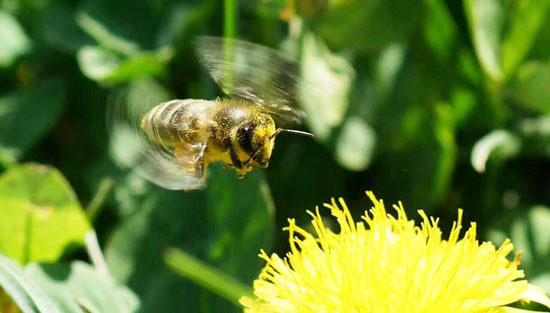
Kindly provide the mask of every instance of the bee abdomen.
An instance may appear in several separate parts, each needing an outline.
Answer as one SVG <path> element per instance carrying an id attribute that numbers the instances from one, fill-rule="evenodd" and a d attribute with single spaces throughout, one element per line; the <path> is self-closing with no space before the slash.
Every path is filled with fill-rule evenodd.
<path id="1" fill-rule="evenodd" d="M 161 144 L 172 148 L 183 141 L 192 143 L 198 140 L 201 127 L 201 122 L 204 117 L 206 110 L 211 106 L 210 101 L 190 99 L 184 100 L 174 100 L 162 103 L 150 110 L 143 118 L 141 124 L 141 128 L 151 141 L 157 144 Z"/>

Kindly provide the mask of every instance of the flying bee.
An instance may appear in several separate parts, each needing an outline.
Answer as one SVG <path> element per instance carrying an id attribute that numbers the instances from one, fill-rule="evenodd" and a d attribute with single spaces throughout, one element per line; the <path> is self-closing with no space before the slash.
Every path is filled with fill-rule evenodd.
<path id="1" fill-rule="evenodd" d="M 285 132 L 304 136 L 313 137 L 310 133 L 282 127 L 301 124 L 305 114 L 296 107 L 298 93 L 303 84 L 298 78 L 296 63 L 275 50 L 243 41 L 213 37 L 199 37 L 194 43 L 195 52 L 200 62 L 229 98 L 218 98 L 212 101 L 196 99 L 174 100 L 161 102 L 148 101 L 146 93 L 121 101 L 115 100 L 108 112 L 108 122 L 113 138 L 122 136 L 124 141 L 135 146 L 129 163 L 144 177 L 165 188 L 190 190 L 203 187 L 206 170 L 212 162 L 221 161 L 225 167 L 235 169 L 240 179 L 255 167 L 267 168 L 271 157 L 277 135 Z"/>

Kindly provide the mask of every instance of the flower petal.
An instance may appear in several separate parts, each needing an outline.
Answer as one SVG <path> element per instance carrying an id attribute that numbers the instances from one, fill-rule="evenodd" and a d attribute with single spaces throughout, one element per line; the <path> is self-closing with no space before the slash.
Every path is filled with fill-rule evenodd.
<path id="1" fill-rule="evenodd" d="M 521 296 L 521 299 L 527 301 L 532 301 L 543 305 L 549 308 L 550 308 L 550 299 L 547 295 L 545 291 L 541 288 L 537 286 L 530 284 L 529 284 L 527 288 Z"/>

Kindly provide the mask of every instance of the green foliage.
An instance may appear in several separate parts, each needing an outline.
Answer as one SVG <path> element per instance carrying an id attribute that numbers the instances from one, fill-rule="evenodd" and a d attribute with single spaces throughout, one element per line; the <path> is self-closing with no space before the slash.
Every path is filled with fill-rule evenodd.
<path id="1" fill-rule="evenodd" d="M 79 245 L 83 244 L 84 235 L 90 227 L 72 189 L 59 171 L 51 167 L 33 164 L 28 164 L 14 167 L 0 176 L 0 198 L 2 202 L 2 210 L 0 210 L 0 251 L 22 263 L 33 261 L 42 261 L 49 262 L 58 260 L 67 248 L 71 245 Z"/>
<path id="2" fill-rule="evenodd" d="M 10 14 L 0 9 L 0 38 L 4 38 L 2 44 L 0 47 L 0 67 L 8 67 L 21 55 L 25 53 L 29 50 L 30 42 L 24 31 L 18 21 Z"/>
<path id="3" fill-rule="evenodd" d="M 88 313 L 117 312 L 126 313 L 137 312 L 139 305 L 139 301 L 135 295 L 127 288 L 119 285 L 109 277 L 101 274 L 90 265 L 82 262 L 77 261 L 70 264 L 47 264 L 43 265 L 33 264 L 28 265 L 25 269 L 25 274 L 35 282 L 58 307 L 61 312 L 74 313 Z"/>
<path id="4" fill-rule="evenodd" d="M 0 161 L 7 165 L 13 163 L 22 157 L 24 153 L 46 133 L 59 117 L 63 107 L 64 101 L 64 86 L 61 81 L 56 80 L 38 84 L 32 87 L 18 90 L 0 98 Z"/>
<path id="5" fill-rule="evenodd" d="M 57 313 L 61 312 L 53 302 L 45 295 L 43 290 L 39 289 L 24 273 L 14 262 L 2 254 L 0 254 L 0 286 L 10 297 L 12 301 L 16 303 L 19 309 L 24 313 Z"/>
<path id="6" fill-rule="evenodd" d="M 206 191 L 189 193 L 183 192 L 173 192 L 150 186 L 139 192 L 139 205 L 133 205 L 134 213 L 117 228 L 106 248 L 107 263 L 114 276 L 127 283 L 142 296 L 142 311 L 147 312 L 169 311 L 174 305 L 185 306 L 194 312 L 205 306 L 213 306 L 228 311 L 227 303 L 218 301 L 208 292 L 194 292 L 191 283 L 178 278 L 164 266 L 163 254 L 166 248 L 178 247 L 199 256 L 203 260 L 232 275 L 240 281 L 248 283 L 258 274 L 261 263 L 257 256 L 259 249 L 271 246 L 272 221 L 273 207 L 269 189 L 261 172 L 252 172 L 243 181 L 235 180 L 234 174 L 216 166 L 211 173 L 211 180 Z M 127 184 L 135 185 L 144 182 L 141 178 L 133 176 Z M 168 262 L 179 269 L 177 258 L 169 258 Z M 161 240 L 163 245 L 155 244 Z"/>
<path id="7" fill-rule="evenodd" d="M 0 307 L 25 312 L 239 312 L 238 295 L 247 294 L 265 262 L 256 257 L 260 249 L 281 254 L 288 252 L 287 234 L 281 231 L 290 216 L 306 228 L 310 219 L 306 212 L 333 196 L 345 197 L 356 217 L 368 208 L 363 190 L 372 190 L 389 204 L 400 200 L 413 211 L 420 207 L 441 218 L 444 229 L 461 207 L 466 221 L 477 221 L 481 237 L 499 243 L 510 237 L 522 254 L 522 267 L 529 279 L 550 291 L 550 255 L 547 231 L 550 227 L 550 3 L 545 0 L 424 0 L 302 0 L 240 1 L 24 0 L 0 0 Z M 277 48 L 298 60 L 303 85 L 299 106 L 309 114 L 303 127 L 315 133 L 315 140 L 287 135 L 278 137 L 268 169 L 256 169 L 241 180 L 218 164 L 211 166 L 205 190 L 189 192 L 168 191 L 154 185 L 123 165 L 138 162 L 136 148 L 125 129 L 116 130 L 110 139 L 105 126 L 106 107 L 120 100 L 140 106 L 176 98 L 214 99 L 222 94 L 194 56 L 191 45 L 194 35 L 205 35 L 234 37 Z M 23 271 L 14 262 L 29 264 Z"/>
<path id="8" fill-rule="evenodd" d="M 547 290 L 550 288 L 550 278 L 546 269 L 550 268 L 550 238 L 548 235 L 548 226 L 550 222 L 550 208 L 540 205 L 527 208 L 517 208 L 513 212 L 508 212 L 497 218 L 494 221 L 488 230 L 488 238 L 499 245 L 507 238 L 511 239 L 515 246 L 522 254 L 522 261 L 523 265 L 532 270 L 530 274 L 533 278 L 533 282 Z"/>

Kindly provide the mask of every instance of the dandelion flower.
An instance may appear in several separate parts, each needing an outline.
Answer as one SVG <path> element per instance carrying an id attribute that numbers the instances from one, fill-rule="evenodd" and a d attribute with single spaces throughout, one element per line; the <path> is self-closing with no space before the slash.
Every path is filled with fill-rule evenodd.
<path id="1" fill-rule="evenodd" d="M 511 261 L 506 258 L 514 248 L 508 240 L 497 249 L 491 242 L 479 243 L 476 239 L 476 224 L 472 223 L 464 235 L 460 237 L 462 211 L 458 211 L 458 220 L 454 223 L 448 239 L 444 239 L 438 225 L 438 219 L 428 218 L 423 211 L 418 211 L 423 220 L 420 226 L 408 219 L 401 203 L 394 206 L 396 217 L 387 213 L 382 201 L 377 200 L 372 193 L 366 192 L 375 206 L 363 216 L 361 222 L 355 222 L 343 200 L 339 198 L 339 206 L 333 198 L 332 204 L 325 204 L 339 224 L 340 230 L 338 234 L 324 226 L 318 208 L 315 213 L 308 212 L 313 218 L 314 236 L 297 226 L 293 219 L 289 219 L 290 251 L 283 260 L 274 253 L 270 258 L 263 250 L 260 256 L 268 262 L 258 278 L 254 283 L 254 299 L 243 297 L 240 301 L 245 308 L 245 313 L 260 312 L 295 313 L 324 312 L 339 313 L 358 312 L 387 313 L 495 313 L 528 312 L 506 306 L 517 301 L 534 301 L 550 307 L 550 300 L 541 289 L 530 284 L 525 280 L 523 270 L 518 270 L 519 254 Z"/>

